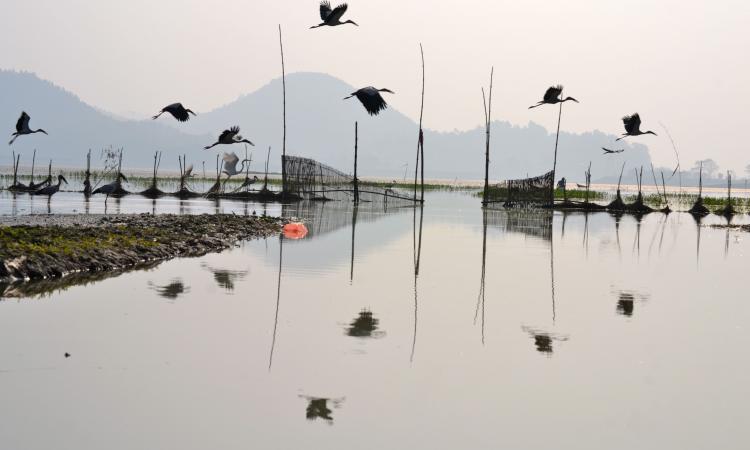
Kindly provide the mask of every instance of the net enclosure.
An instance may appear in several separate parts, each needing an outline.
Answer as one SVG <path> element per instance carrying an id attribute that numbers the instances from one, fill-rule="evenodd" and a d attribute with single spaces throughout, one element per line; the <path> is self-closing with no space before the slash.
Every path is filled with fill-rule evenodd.
<path id="1" fill-rule="evenodd" d="M 505 207 L 538 206 L 544 206 L 550 204 L 554 180 L 554 172 L 550 171 L 539 176 L 521 179 L 505 180 L 491 186 L 488 191 L 487 200 L 488 205 L 501 205 Z"/>
<path id="2" fill-rule="evenodd" d="M 411 204 L 415 201 L 413 195 L 409 190 L 397 187 L 395 182 L 387 183 L 357 180 L 351 175 L 325 164 L 310 158 L 295 156 L 287 156 L 283 158 L 284 169 L 286 176 L 286 191 L 303 199 L 314 200 L 343 200 L 348 199 L 363 202 L 384 202 L 392 205 Z"/>

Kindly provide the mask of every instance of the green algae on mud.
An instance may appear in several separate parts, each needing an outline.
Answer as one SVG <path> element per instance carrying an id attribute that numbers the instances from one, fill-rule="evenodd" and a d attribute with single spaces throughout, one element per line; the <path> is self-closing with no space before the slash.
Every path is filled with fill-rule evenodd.
<path id="1" fill-rule="evenodd" d="M 78 221 L 72 216 L 68 217 L 72 220 L 50 224 L 47 216 L 40 216 L 39 224 L 34 224 L 34 219 L 21 225 L 0 226 L 0 283 L 57 278 L 74 273 L 112 271 L 138 267 L 180 256 L 200 256 L 210 252 L 223 250 L 242 240 L 264 237 L 280 232 L 282 223 L 280 219 L 266 217 L 226 215 L 162 215 L 140 214 L 131 215 L 101 216 Z"/>

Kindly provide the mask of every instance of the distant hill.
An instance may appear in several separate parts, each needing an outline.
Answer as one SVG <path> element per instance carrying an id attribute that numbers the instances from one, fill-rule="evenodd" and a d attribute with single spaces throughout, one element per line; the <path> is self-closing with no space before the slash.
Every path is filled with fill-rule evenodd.
<path id="1" fill-rule="evenodd" d="M 8 131 L 8 140 L 20 111 L 26 110 L 32 117 L 32 127 L 46 129 L 50 135 L 22 136 L 12 147 L 24 154 L 37 147 L 40 160 L 51 158 L 60 166 L 82 166 L 87 149 L 98 150 L 109 145 L 125 148 L 125 165 L 130 168 L 148 168 L 154 149 L 164 151 L 163 167 L 177 167 L 176 155 L 185 153 L 192 162 L 206 161 L 209 168 L 217 152 L 202 150 L 203 146 L 213 142 L 222 130 L 233 125 L 240 125 L 243 135 L 255 143 L 253 168 L 259 169 L 268 147 L 272 146 L 271 170 L 278 170 L 282 134 L 281 79 L 276 79 L 254 92 L 209 112 L 201 112 L 187 123 L 178 123 L 165 116 L 157 121 L 121 119 L 84 103 L 73 94 L 31 73 L 0 71 L 0 122 Z M 418 124 L 391 107 L 375 117 L 368 116 L 356 99 L 341 100 L 355 88 L 329 75 L 317 73 L 295 73 L 287 76 L 287 150 L 289 154 L 311 157 L 348 172 L 353 161 L 354 121 L 359 123 L 359 169 L 364 176 L 402 177 L 405 163 L 413 170 Z M 523 127 L 496 120 L 493 124 L 491 175 L 493 179 L 521 177 L 543 173 L 551 168 L 555 135 L 533 122 Z M 557 174 L 579 181 L 591 160 L 594 178 L 616 176 L 624 159 L 628 160 L 628 167 L 650 164 L 648 150 L 644 145 L 624 143 L 625 153 L 606 157 L 601 155 L 601 145 L 611 146 L 614 136 L 595 131 L 583 134 L 561 133 Z M 484 155 L 484 129 L 476 129 L 458 132 L 440 132 L 425 130 L 426 176 L 430 178 L 480 179 L 483 175 Z M 236 146 L 232 149 L 240 154 L 244 148 Z M 230 150 L 222 145 L 218 151 Z"/>

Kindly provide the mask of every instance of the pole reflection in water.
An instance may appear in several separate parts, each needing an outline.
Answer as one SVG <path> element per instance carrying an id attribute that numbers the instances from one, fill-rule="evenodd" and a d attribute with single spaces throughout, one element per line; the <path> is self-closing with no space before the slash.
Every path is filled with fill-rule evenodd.
<path id="1" fill-rule="evenodd" d="M 486 263 L 487 236 L 488 216 L 488 210 L 484 207 L 482 211 L 483 216 L 482 233 L 482 257 L 481 264 L 480 287 L 475 310 L 474 322 L 475 326 L 481 307 L 481 341 L 483 346 L 485 342 L 485 285 Z"/>
<path id="2" fill-rule="evenodd" d="M 277 286 L 277 295 L 275 311 L 274 322 L 272 337 L 271 347 L 269 357 L 269 372 L 271 369 L 272 365 L 276 339 L 279 312 L 281 287 L 282 271 L 283 249 L 283 243 L 284 239 L 282 234 L 279 237 L 279 264 Z"/>
<path id="3" fill-rule="evenodd" d="M 414 273 L 414 315 L 413 336 L 410 357 L 410 362 L 413 362 L 415 352 L 417 335 L 418 315 L 418 279 L 420 266 L 422 238 L 423 222 L 424 204 L 419 205 L 419 220 L 417 226 L 417 218 L 416 205 L 413 211 L 413 251 Z"/>
<path id="4" fill-rule="evenodd" d="M 353 283 L 354 266 L 355 248 L 355 244 L 356 224 L 358 212 L 358 204 L 355 203 L 352 210 L 352 222 L 351 247 L 350 270 L 350 284 Z"/>
<path id="5" fill-rule="evenodd" d="M 364 338 L 378 338 L 384 336 L 384 332 L 378 330 L 379 323 L 379 319 L 375 318 L 370 310 L 364 309 L 359 312 L 357 319 L 356 317 L 346 329 L 346 334 L 351 337 Z"/>

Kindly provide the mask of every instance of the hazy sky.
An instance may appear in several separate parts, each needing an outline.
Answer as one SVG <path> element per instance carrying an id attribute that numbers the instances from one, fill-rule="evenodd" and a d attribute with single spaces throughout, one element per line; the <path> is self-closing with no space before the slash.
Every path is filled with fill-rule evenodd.
<path id="1" fill-rule="evenodd" d="M 722 167 L 735 169 L 743 175 L 750 158 L 745 136 L 750 95 L 750 3 L 745 0 L 705 1 L 617 1 L 591 0 L 552 1 L 452 0 L 351 0 L 346 16 L 360 24 L 310 30 L 309 26 L 320 22 L 316 0 L 231 0 L 28 0 L 0 2 L 0 68 L 30 70 L 73 92 L 92 105 L 121 114 L 151 115 L 165 104 L 179 99 L 197 111 L 208 110 L 255 90 L 280 75 L 277 24 L 283 27 L 287 71 L 324 71 L 356 86 L 372 85 L 396 90 L 389 103 L 416 120 L 419 110 L 419 41 L 424 44 L 427 75 L 425 126 L 438 130 L 471 129 L 483 121 L 480 87 L 488 83 L 490 65 L 495 67 L 494 117 L 522 125 L 532 120 L 554 129 L 557 112 L 551 107 L 528 110 L 550 84 L 563 83 L 567 93 L 582 103 L 565 105 L 562 128 L 578 132 L 596 129 L 612 133 L 622 132 L 621 115 L 639 111 L 645 128 L 660 134 L 633 139 L 648 144 L 656 164 L 673 165 L 674 158 L 670 143 L 658 122 L 666 123 L 676 141 L 686 169 L 698 158 L 714 157 Z M 498 149 L 519 152 L 524 149 Z"/>

